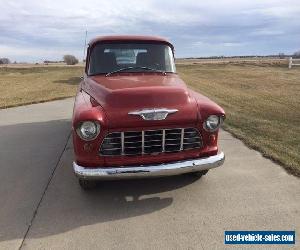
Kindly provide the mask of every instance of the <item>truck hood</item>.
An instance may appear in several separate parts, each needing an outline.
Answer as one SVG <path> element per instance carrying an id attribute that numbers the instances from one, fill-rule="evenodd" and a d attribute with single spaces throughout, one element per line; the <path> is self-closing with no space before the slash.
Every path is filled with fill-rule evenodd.
<path id="1" fill-rule="evenodd" d="M 108 121 L 109 128 L 120 128 L 143 127 L 162 126 L 175 125 L 177 126 L 197 123 L 198 113 L 197 104 L 194 98 L 190 94 L 184 82 L 175 74 L 169 74 L 165 75 L 153 73 L 124 73 L 106 77 L 103 75 L 90 77 L 85 80 L 85 90 L 104 108 Z M 165 120 L 153 121 L 144 119 L 138 115 L 130 115 L 129 112 L 139 111 L 145 109 L 155 109 L 161 108 L 172 109 L 177 109 L 178 111 L 167 116 Z"/>

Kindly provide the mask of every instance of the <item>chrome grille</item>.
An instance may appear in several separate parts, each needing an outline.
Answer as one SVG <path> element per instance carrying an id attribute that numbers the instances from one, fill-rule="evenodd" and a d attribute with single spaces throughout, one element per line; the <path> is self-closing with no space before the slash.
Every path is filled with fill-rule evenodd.
<path id="1" fill-rule="evenodd" d="M 115 132 L 108 134 L 104 139 L 101 146 L 100 150 L 100 154 L 104 156 L 133 155 L 154 154 L 173 152 L 192 149 L 201 148 L 202 146 L 202 140 L 200 135 L 197 129 L 193 128 L 176 128 L 174 129 L 165 129 L 153 130 L 137 131 Z"/>

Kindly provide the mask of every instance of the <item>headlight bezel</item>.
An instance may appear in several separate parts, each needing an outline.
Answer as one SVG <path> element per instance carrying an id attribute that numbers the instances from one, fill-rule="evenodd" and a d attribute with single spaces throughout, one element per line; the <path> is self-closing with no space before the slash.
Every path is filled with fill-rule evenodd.
<path id="1" fill-rule="evenodd" d="M 224 115 L 222 115 L 212 114 L 207 117 L 203 123 L 203 128 L 208 132 L 214 132 L 218 130 L 222 124 L 224 120 Z M 214 119 L 217 118 L 218 122 L 217 126 L 213 127 L 212 128 L 212 124 L 209 124 L 209 122 L 210 118 L 212 123 L 213 122 L 212 119 Z"/>
<path id="2" fill-rule="evenodd" d="M 86 141 L 90 141 L 95 140 L 98 136 L 100 134 L 101 126 L 99 123 L 99 122 L 92 120 L 84 120 L 86 121 L 82 121 L 77 124 L 76 131 L 77 134 L 82 140 Z M 83 125 L 87 123 L 91 123 L 95 126 L 95 130 L 96 130 L 92 137 L 87 137 L 83 135 L 82 130 Z"/>

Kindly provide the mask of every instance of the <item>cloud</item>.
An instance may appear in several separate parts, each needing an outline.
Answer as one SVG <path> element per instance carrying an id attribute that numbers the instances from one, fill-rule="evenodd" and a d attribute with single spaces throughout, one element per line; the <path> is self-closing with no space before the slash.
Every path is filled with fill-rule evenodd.
<path id="1" fill-rule="evenodd" d="M 235 47 L 242 46 L 245 44 L 238 42 L 228 42 L 221 44 L 226 47 Z"/>
<path id="2" fill-rule="evenodd" d="M 243 46 L 247 45 L 245 43 L 237 42 L 231 42 L 215 43 L 210 43 L 199 41 L 197 42 L 196 42 L 192 45 L 195 47 L 211 46 L 212 47 L 218 46 L 218 47 L 222 46 L 223 47 L 236 47 Z"/>
<path id="3" fill-rule="evenodd" d="M 83 54 L 83 51 L 69 50 L 65 48 L 54 48 L 48 49 L 33 47 L 20 47 L 4 45 L 0 45 L 0 55 L 9 55 L 9 57 L 10 58 L 24 58 L 24 60 L 20 59 L 20 61 L 26 61 L 24 62 L 33 61 L 43 61 L 49 59 L 49 58 L 56 59 L 56 58 L 62 60 L 62 55 L 67 54 L 75 54 L 78 58 L 82 58 Z M 54 58 L 53 55 L 59 55 L 58 57 L 54 56 Z M 2 56 L 4 57 L 8 57 L 8 56 Z"/>
<path id="4" fill-rule="evenodd" d="M 47 0 L 42 1 L 30 0 L 12 0 L 8 1 L 0 0 L 1 7 L 0 24 L 0 56 L 10 57 L 14 60 L 38 60 L 42 58 L 53 59 L 59 59 L 67 52 L 82 57 L 85 30 L 87 29 L 89 39 L 97 35 L 116 34 L 135 34 L 160 35 L 168 38 L 175 44 L 177 56 L 235 55 L 240 54 L 266 54 L 282 52 L 288 53 L 299 49 L 300 19 L 300 2 L 295 0 L 247 0 L 243 1 L 235 0 L 220 0 L 216 2 L 187 0 L 167 1 L 149 0 L 142 1 L 134 0 L 121 1 L 113 0 L 108 1 L 90 0 L 83 1 L 75 0 L 63 0 L 59 1 Z"/>
<path id="5" fill-rule="evenodd" d="M 275 30 L 263 28 L 262 29 L 258 29 L 253 31 L 253 32 L 250 33 L 250 35 L 257 36 L 282 36 L 286 33 L 282 30 Z"/>

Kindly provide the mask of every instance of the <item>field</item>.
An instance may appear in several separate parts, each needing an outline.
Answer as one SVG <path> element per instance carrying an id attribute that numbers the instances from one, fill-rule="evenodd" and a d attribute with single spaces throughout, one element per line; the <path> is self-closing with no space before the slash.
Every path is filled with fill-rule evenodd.
<path id="1" fill-rule="evenodd" d="M 13 65 L 12 67 L 0 67 L 0 86 L 1 90 L 0 101 L 0 108 L 4 108 L 27 104 L 57 99 L 74 96 L 83 71 L 83 67 L 73 66 L 31 66 L 25 65 L 20 68 Z"/>
<path id="2" fill-rule="evenodd" d="M 300 176 L 300 97 L 300 67 L 288 70 L 285 61 L 258 61 L 254 60 L 242 61 L 236 60 L 232 62 L 225 61 L 217 62 L 178 60 L 177 69 L 182 78 L 194 89 L 208 96 L 219 104 L 226 110 L 227 118 L 223 127 L 245 142 L 249 146 L 258 150 L 264 155 L 279 163 L 286 168 L 288 172 Z M 63 66 L 44 67 L 36 66 L 23 68 L 0 68 L 0 85 L 2 92 L 0 99 L 0 108 L 57 99 L 74 95 L 82 72 L 82 67 L 73 66 L 69 67 Z"/>
<path id="3" fill-rule="evenodd" d="M 264 155 L 283 165 L 291 173 L 300 176 L 300 100 L 299 96 L 300 92 L 300 68 L 287 69 L 286 65 L 277 64 L 273 65 L 240 64 L 207 64 L 177 65 L 177 68 L 182 78 L 194 89 L 208 96 L 222 106 L 226 110 L 227 117 L 224 128 L 242 140 L 251 147 L 260 151 Z"/>

